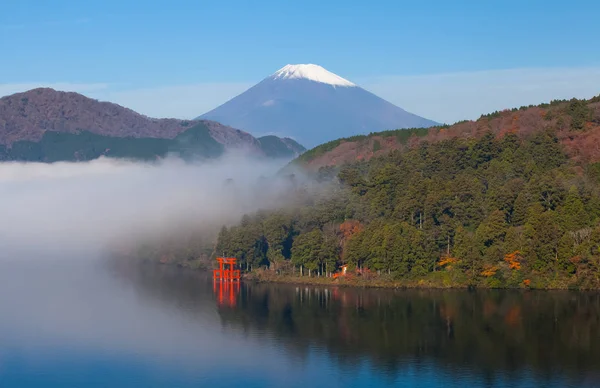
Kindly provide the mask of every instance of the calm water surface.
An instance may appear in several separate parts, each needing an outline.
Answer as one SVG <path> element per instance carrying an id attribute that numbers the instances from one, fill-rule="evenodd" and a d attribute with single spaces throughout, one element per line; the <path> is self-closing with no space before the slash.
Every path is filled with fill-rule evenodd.
<path id="1" fill-rule="evenodd" d="M 69 263 L 55 264 L 11 263 L 0 271 L 0 387 L 162 387 L 389 387 L 600 387 L 600 296 L 596 293 L 480 291 L 403 291 L 244 284 L 233 289 L 216 287 L 206 274 L 152 266 L 111 267 Z"/>

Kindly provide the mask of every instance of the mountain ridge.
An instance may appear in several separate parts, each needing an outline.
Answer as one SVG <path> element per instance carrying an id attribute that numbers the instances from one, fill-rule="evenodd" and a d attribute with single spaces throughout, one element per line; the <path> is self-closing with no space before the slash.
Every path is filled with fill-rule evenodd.
<path id="1" fill-rule="evenodd" d="M 162 151 L 174 147 L 168 142 L 163 142 L 159 140 L 173 140 L 184 133 L 200 126 L 205 133 L 204 142 L 216 141 L 224 149 L 243 149 L 255 155 L 269 156 L 257 138 L 244 131 L 209 120 L 183 120 L 171 118 L 152 118 L 138 113 L 128 108 L 109 102 L 95 100 L 78 93 L 58 91 L 50 88 L 38 88 L 0 98 L 0 144 L 4 150 L 3 159 L 9 160 L 16 155 L 28 155 L 36 160 L 45 159 L 46 153 L 42 149 L 53 154 L 49 149 L 51 140 L 56 147 L 63 147 L 56 153 L 64 156 L 66 152 L 74 152 L 70 159 L 77 160 L 76 154 L 84 149 L 88 155 L 98 155 L 103 153 L 96 147 L 100 144 L 111 144 L 119 148 L 135 151 L 135 138 L 144 150 L 139 150 L 144 156 L 150 150 L 145 148 L 151 143 Z M 304 147 L 278 138 L 270 140 L 278 147 L 277 155 L 293 157 L 304 151 Z M 11 151 L 15 144 L 26 151 Z M 221 148 L 214 144 L 204 150 Z M 55 143 L 60 138 L 60 144 Z M 211 151 L 210 156 L 216 155 Z M 198 147 L 203 148 L 199 142 Z"/>

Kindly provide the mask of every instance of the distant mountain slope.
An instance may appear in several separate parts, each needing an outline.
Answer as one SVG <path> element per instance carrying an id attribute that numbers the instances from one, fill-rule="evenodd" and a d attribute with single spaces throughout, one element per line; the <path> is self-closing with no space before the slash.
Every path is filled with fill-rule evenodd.
<path id="1" fill-rule="evenodd" d="M 281 138 L 271 135 L 267 135 L 269 136 L 264 136 L 257 139 L 261 145 L 262 150 L 267 156 L 272 157 L 287 157 L 291 155 L 299 155 L 306 150 L 304 147 L 292 139 L 288 138 Z"/>
<path id="2" fill-rule="evenodd" d="M 292 162 L 313 169 L 329 166 L 338 166 L 383 155 L 395 150 L 406 150 L 415 147 L 424 142 L 434 143 L 450 139 L 465 138 L 479 138 L 488 132 L 500 138 L 511 132 L 524 139 L 542 131 L 550 131 L 565 147 L 568 153 L 574 160 L 586 163 L 600 162 L 600 96 L 587 100 L 558 100 L 536 106 L 529 106 L 483 115 L 476 121 L 463 121 L 450 126 L 443 126 L 384 131 L 364 135 L 338 139 L 325 143 L 307 151 Z"/>
<path id="3" fill-rule="evenodd" d="M 64 133 L 52 131 L 45 132 L 40 141 L 36 142 L 26 140 L 13 143 L 11 147 L 0 146 L 0 160 L 33 161 L 39 162 L 78 161 L 91 160 L 102 156 L 120 158 L 126 158 L 144 160 L 153 160 L 165 157 L 170 154 L 188 160 L 216 158 L 224 153 L 225 147 L 210 136 L 209 130 L 205 124 L 199 123 L 172 139 L 119 137 L 99 135 L 88 131 L 82 131 L 78 133 Z"/>
<path id="4" fill-rule="evenodd" d="M 34 160 L 38 161 L 87 160 L 103 155 L 117 157 L 152 159 L 172 153 L 188 158 L 207 158 L 220 156 L 227 149 L 241 149 L 254 155 L 271 157 L 273 147 L 278 147 L 277 157 L 293 158 L 304 150 L 303 146 L 295 147 L 289 145 L 290 139 L 280 139 L 274 135 L 266 146 L 248 133 L 213 121 L 199 120 L 153 119 L 139 114 L 129 109 L 107 102 L 100 102 L 76 93 L 61 92 L 46 88 L 41 88 L 0 98 L 0 160 Z"/>
<path id="5" fill-rule="evenodd" d="M 200 118 L 213 120 L 257 134 L 268 132 L 295 138 L 303 144 L 312 146 L 338 138 L 395 128 L 430 127 L 438 123 L 407 112 L 348 81 L 316 65 L 288 65 L 241 94 L 211 111 L 200 116 Z"/>
<path id="6" fill-rule="evenodd" d="M 41 88 L 0 98 L 0 144 L 9 145 L 16 141 L 22 140 L 39 141 L 46 131 L 73 133 L 83 129 L 99 135 L 137 138 L 141 137 L 172 138 L 193 125 L 192 121 L 185 121 L 174 119 L 155 119 L 144 116 L 124 107 L 108 102 L 102 102 L 89 98 L 77 93 L 57 91 L 49 88 Z"/>

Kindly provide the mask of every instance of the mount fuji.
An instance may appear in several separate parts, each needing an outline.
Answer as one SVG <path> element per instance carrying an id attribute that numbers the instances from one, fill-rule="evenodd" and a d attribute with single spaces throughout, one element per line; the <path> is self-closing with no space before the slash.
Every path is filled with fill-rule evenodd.
<path id="1" fill-rule="evenodd" d="M 223 124 L 249 131 L 255 135 L 271 134 L 290 137 L 309 148 L 334 139 L 383 130 L 433 126 L 437 123 L 408 112 L 318 65 L 312 64 L 300 64 L 285 66 L 246 91 L 198 118 L 217 121 Z"/>

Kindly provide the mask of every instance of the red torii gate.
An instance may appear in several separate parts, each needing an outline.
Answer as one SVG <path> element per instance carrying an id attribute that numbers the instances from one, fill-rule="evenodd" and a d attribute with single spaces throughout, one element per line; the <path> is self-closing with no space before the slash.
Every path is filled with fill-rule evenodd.
<path id="1" fill-rule="evenodd" d="M 225 258 L 219 257 L 215 260 L 217 260 L 219 264 L 219 268 L 213 270 L 213 280 L 230 281 L 239 281 L 241 277 L 239 269 L 234 269 L 237 259 L 235 258 Z M 223 267 L 225 266 L 229 266 L 229 268 Z"/>

